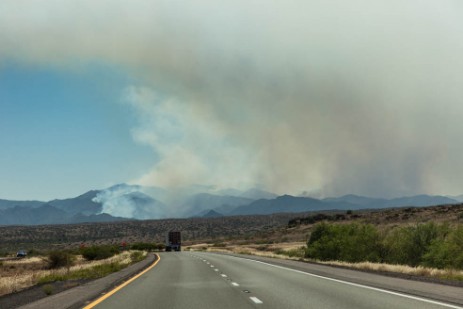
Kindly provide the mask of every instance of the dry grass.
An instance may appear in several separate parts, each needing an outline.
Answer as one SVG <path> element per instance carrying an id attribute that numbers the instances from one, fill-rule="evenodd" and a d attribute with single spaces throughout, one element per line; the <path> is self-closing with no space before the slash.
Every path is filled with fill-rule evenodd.
<path id="1" fill-rule="evenodd" d="M 231 244 L 220 247 L 215 247 L 212 245 L 204 243 L 199 245 L 191 246 L 191 250 L 203 250 L 204 248 L 208 248 L 204 251 L 217 252 L 243 254 L 252 255 L 275 258 L 284 259 L 296 260 L 300 260 L 300 257 L 291 257 L 286 254 L 283 254 L 283 252 L 292 250 L 296 250 L 305 245 L 305 243 L 301 242 L 290 242 L 286 243 L 262 244 L 237 245 Z"/>
<path id="2" fill-rule="evenodd" d="M 413 267 L 405 265 L 396 265 L 377 263 L 368 262 L 354 263 L 350 263 L 339 261 L 330 261 L 324 262 L 318 261 L 318 263 L 329 265 L 339 266 L 351 268 L 356 269 L 373 271 L 386 272 L 390 272 L 404 274 L 408 275 L 430 277 L 442 279 L 446 279 L 463 281 L 463 270 L 447 269 L 442 269 L 423 267 L 424 266 Z"/>
<path id="3" fill-rule="evenodd" d="M 126 251 L 107 259 L 95 261 L 87 261 L 80 256 L 76 260 L 75 265 L 70 267 L 69 269 L 65 267 L 52 270 L 46 269 L 47 265 L 46 259 L 43 257 L 35 257 L 18 260 L 8 261 L 4 261 L 0 267 L 0 296 L 3 295 L 19 291 L 34 285 L 43 277 L 51 275 L 59 275 L 77 271 L 94 267 L 98 265 L 116 263 L 127 265 L 131 264 L 131 251 Z"/>

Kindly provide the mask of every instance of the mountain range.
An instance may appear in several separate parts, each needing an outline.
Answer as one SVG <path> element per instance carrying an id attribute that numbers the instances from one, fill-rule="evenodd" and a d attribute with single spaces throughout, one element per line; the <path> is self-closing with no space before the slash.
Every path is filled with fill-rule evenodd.
<path id="1" fill-rule="evenodd" d="M 104 222 L 139 219 L 181 218 L 196 217 L 211 217 L 283 213 L 291 213 L 330 210 L 348 210 L 373 209 L 414 206 L 418 207 L 447 204 L 459 204 L 461 196 L 455 197 L 421 195 L 391 199 L 373 198 L 355 195 L 347 195 L 333 198 L 317 199 L 313 198 L 287 195 L 278 196 L 272 193 L 257 189 L 242 191 L 234 189 L 215 191 L 205 187 L 181 188 L 174 191 L 160 188 L 123 184 L 119 184 L 103 190 L 93 190 L 76 197 L 67 199 L 57 199 L 46 202 L 36 201 L 22 201 L 0 200 L 0 225 L 28 225 L 51 224 L 64 224 L 90 222 Z"/>

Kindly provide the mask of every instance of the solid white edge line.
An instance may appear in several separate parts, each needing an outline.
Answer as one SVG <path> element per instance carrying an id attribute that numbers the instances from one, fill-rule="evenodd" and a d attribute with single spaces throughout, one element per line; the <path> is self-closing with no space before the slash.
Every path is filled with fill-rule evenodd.
<path id="1" fill-rule="evenodd" d="M 341 283 L 353 286 L 367 289 L 385 293 L 393 295 L 411 299 L 425 302 L 450 308 L 459 309 L 463 309 L 462 307 L 441 302 L 410 295 L 400 293 L 386 290 L 379 288 L 372 287 L 364 285 L 327 277 L 322 276 L 302 271 L 289 268 L 255 260 L 247 258 L 241 258 L 243 259 L 258 263 L 259 263 L 277 268 L 283 269 L 310 276 L 335 282 Z"/>
<path id="2" fill-rule="evenodd" d="M 254 303 L 258 304 L 262 304 L 263 302 L 259 299 L 256 297 L 250 297 L 250 298 Z"/>

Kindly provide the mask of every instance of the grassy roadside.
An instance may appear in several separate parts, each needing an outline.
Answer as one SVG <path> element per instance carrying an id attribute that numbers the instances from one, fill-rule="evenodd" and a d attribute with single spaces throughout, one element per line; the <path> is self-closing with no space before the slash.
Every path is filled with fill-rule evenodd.
<path id="1" fill-rule="evenodd" d="M 43 285 L 43 290 L 45 294 L 49 295 L 53 293 L 53 289 L 50 284 L 59 281 L 63 282 L 70 281 L 68 285 L 73 286 L 71 281 L 76 280 L 96 279 L 118 271 L 132 264 L 142 260 L 146 257 L 147 251 L 125 251 L 108 258 L 104 259 L 89 261 L 85 259 L 81 256 L 77 256 L 72 266 L 66 266 L 53 269 L 46 269 L 48 262 L 45 257 L 34 257 L 11 261 L 4 261 L 0 267 L 0 296 L 20 291 L 35 285 Z"/>
<path id="2" fill-rule="evenodd" d="M 63 281 L 81 279 L 97 279 L 118 271 L 130 265 L 143 260 L 146 256 L 146 251 L 127 251 L 108 259 L 103 260 L 99 263 L 95 262 L 85 266 L 71 267 L 70 269 L 62 268 L 43 276 L 38 279 L 38 284 L 40 284 L 58 281 Z"/>
<path id="3" fill-rule="evenodd" d="M 351 263 L 340 261 L 322 261 L 314 259 L 305 258 L 305 242 L 295 242 L 293 243 L 266 244 L 252 245 L 254 244 L 245 245 L 230 245 L 223 243 L 219 245 L 215 244 L 199 244 L 190 247 L 190 250 L 201 251 L 230 253 L 251 255 L 281 259 L 292 260 L 349 268 L 359 270 L 376 272 L 381 273 L 394 273 L 403 275 L 430 278 L 449 281 L 459 282 L 463 282 L 463 271 L 455 269 L 440 269 L 420 266 L 414 267 L 403 265 L 397 265 L 382 263 L 363 262 Z"/>

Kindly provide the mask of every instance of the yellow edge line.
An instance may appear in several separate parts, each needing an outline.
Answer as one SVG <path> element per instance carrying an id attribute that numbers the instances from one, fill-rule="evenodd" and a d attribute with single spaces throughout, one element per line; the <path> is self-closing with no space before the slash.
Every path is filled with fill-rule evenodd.
<path id="1" fill-rule="evenodd" d="M 158 254 L 154 254 L 157 256 L 157 260 L 150 266 L 140 273 L 133 277 L 127 281 L 116 287 L 115 288 L 99 298 L 95 300 L 83 308 L 84 309 L 90 309 L 94 307 L 102 302 L 132 282 L 150 270 L 157 265 L 157 264 L 160 260 L 160 256 Z"/>

